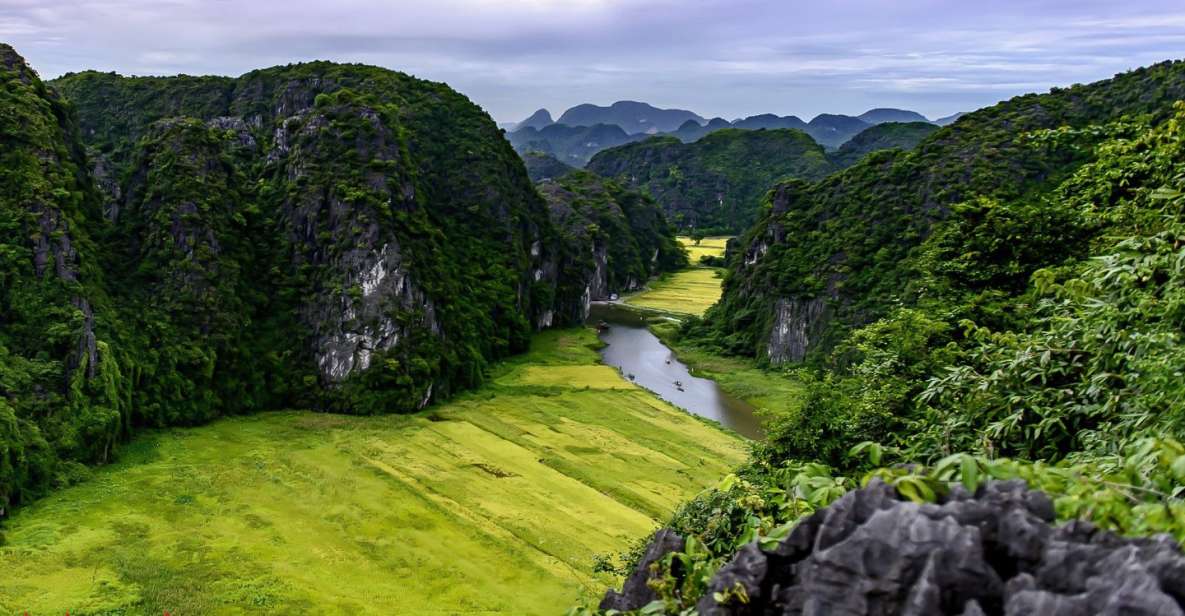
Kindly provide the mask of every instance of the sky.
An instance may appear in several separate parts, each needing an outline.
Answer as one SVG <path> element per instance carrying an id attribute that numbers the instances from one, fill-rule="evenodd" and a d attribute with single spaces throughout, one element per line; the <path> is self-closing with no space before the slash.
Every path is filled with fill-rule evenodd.
<path id="1" fill-rule="evenodd" d="M 575 104 L 636 100 L 730 119 L 761 113 L 794 114 L 808 120 L 819 112 L 857 114 L 873 107 L 907 107 L 933 118 L 985 106 L 1018 94 L 1102 79 L 1128 69 L 1185 56 L 1185 0 L 813 0 L 169 0 L 0 0 L 0 40 L 13 45 L 46 79 L 87 68 L 133 75 L 207 74 L 238 75 L 256 68 L 316 59 L 376 64 L 451 85 L 485 108 L 499 122 L 518 121 L 543 106 L 556 115 Z"/>

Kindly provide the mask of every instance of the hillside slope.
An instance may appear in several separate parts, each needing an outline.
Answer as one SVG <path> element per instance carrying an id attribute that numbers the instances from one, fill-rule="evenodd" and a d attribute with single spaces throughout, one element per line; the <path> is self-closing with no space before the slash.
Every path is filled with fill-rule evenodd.
<path id="1" fill-rule="evenodd" d="M 909 150 L 915 147 L 928 136 L 938 130 L 939 126 L 926 122 L 913 122 L 907 123 L 883 122 L 864 130 L 829 154 L 829 158 L 840 168 L 850 167 L 872 152 L 888 149 L 898 149 Z"/>
<path id="2" fill-rule="evenodd" d="M 116 444 L 143 426 L 191 425 L 229 414 L 288 407 L 366 414 L 413 411 L 482 382 L 491 361 L 525 350 L 534 331 L 579 320 L 594 277 L 575 277 L 559 265 L 564 256 L 593 246 L 568 246 L 514 151 L 484 111 L 446 86 L 373 67 L 319 62 L 254 71 L 241 77 L 130 78 L 94 72 L 72 74 L 45 85 L 11 48 L 0 45 L 0 137 L 5 145 L 0 213 L 0 388 L 0 513 L 85 473 L 80 464 L 108 461 Z M 675 241 L 665 226 L 644 226 L 643 245 Z"/>
<path id="3" fill-rule="evenodd" d="M 685 144 L 673 137 L 658 137 L 601 152 L 590 161 L 588 169 L 603 176 L 617 179 L 627 186 L 647 192 L 662 206 L 668 217 L 680 230 L 697 229 L 709 234 L 726 234 L 745 229 L 756 220 L 762 195 L 778 179 L 792 177 L 819 179 L 834 170 L 822 148 L 803 132 L 789 129 L 748 131 L 737 129 L 715 131 L 696 142 Z"/>
<path id="4" fill-rule="evenodd" d="M 855 166 L 815 183 L 792 181 L 780 184 L 771 192 L 770 209 L 745 236 L 743 254 L 726 280 L 723 300 L 709 316 L 712 336 L 732 351 L 782 361 L 799 361 L 814 349 L 827 347 L 848 326 L 869 322 L 884 313 L 910 284 L 905 258 L 930 234 L 934 224 L 962 211 L 954 206 L 981 198 L 1034 201 L 1087 159 L 1088 147 L 1045 140 L 1036 142 L 1024 138 L 1029 132 L 1044 129 L 1091 126 L 1138 114 L 1167 113 L 1171 102 L 1185 97 L 1185 64 L 1176 61 L 1130 72 L 1106 81 L 1020 97 L 964 116 L 956 123 L 935 132 L 911 152 L 893 151 L 868 156 Z M 1047 239 L 1068 242 L 1063 250 L 1022 265 L 1010 278 L 1023 286 L 1029 272 L 1042 265 L 1041 259 L 1066 258 L 1073 238 Z M 1058 233 L 1072 233 L 1067 226 Z"/>
<path id="5" fill-rule="evenodd" d="M 549 205 L 552 220 L 561 233 L 565 250 L 558 266 L 579 288 L 560 291 L 559 298 L 570 298 L 579 294 L 582 302 L 557 305 L 564 322 L 582 319 L 588 310 L 588 301 L 606 300 L 615 295 L 638 289 L 656 274 L 681 269 L 687 265 L 687 257 L 674 238 L 670 227 L 660 208 L 650 199 L 634 191 L 625 190 L 616 183 L 586 171 L 575 171 L 556 179 L 542 182 L 537 186 Z"/>
<path id="6" fill-rule="evenodd" d="M 594 154 L 605 149 L 644 139 L 645 135 L 629 135 L 621 127 L 611 124 L 596 124 L 588 126 L 571 126 L 563 124 L 552 124 L 539 129 L 527 127 L 506 134 L 507 141 L 521 154 L 536 151 L 550 155 L 568 165 L 579 168 L 584 167 Z"/>

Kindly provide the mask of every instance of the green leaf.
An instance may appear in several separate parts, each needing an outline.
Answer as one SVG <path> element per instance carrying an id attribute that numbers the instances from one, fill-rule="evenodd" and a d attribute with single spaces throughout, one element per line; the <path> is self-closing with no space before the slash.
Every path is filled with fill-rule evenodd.
<path id="1" fill-rule="evenodd" d="M 968 491 L 973 492 L 977 489 L 979 480 L 979 466 L 977 461 L 971 456 L 963 456 L 960 467 L 961 473 L 961 482 Z"/>
<path id="2" fill-rule="evenodd" d="M 1152 199 L 1161 200 L 1173 199 L 1181 196 L 1183 194 L 1179 191 L 1165 186 L 1163 186 L 1153 191 L 1150 196 Z"/>

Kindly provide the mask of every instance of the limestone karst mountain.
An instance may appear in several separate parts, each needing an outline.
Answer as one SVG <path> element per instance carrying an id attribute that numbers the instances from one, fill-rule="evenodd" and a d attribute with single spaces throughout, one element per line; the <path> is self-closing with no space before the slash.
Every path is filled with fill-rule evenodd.
<path id="1" fill-rule="evenodd" d="M 579 322 L 591 300 L 613 291 L 617 281 L 559 267 L 566 255 L 594 251 L 593 238 L 571 238 L 535 189 L 521 161 L 485 112 L 448 87 L 377 67 L 316 62 L 254 71 L 240 77 L 133 78 L 87 71 L 44 83 L 11 47 L 0 45 L 0 315 L 0 389 L 0 512 L 27 501 L 57 483 L 74 464 L 109 461 L 117 444 L 141 427 L 198 424 L 225 415 L 292 406 L 364 414 L 412 411 L 482 382 L 488 363 L 525 349 L 532 334 L 544 327 Z M 665 225 L 622 226 L 623 241 L 645 246 L 673 240 Z M 658 259 L 633 272 L 636 278 L 656 272 L 672 261 Z M 666 235 L 635 239 L 633 231 Z"/>

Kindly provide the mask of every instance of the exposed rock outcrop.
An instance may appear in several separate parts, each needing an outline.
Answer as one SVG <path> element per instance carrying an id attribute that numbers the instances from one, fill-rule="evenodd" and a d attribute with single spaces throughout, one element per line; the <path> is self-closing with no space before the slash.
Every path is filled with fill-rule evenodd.
<path id="1" fill-rule="evenodd" d="M 917 504 L 902 500 L 893 488 L 876 480 L 801 521 L 787 538 L 770 550 L 753 543 L 746 546 L 718 571 L 696 607 L 700 616 L 749 615 L 981 615 L 985 614 L 1078 616 L 1082 615 L 1167 616 L 1185 614 L 1185 556 L 1171 537 L 1123 538 L 1078 521 L 1055 528 L 1053 504 L 1045 494 L 1027 489 L 1022 481 L 990 482 L 973 495 L 958 487 L 936 504 Z M 662 555 L 680 549 L 672 531 L 660 532 L 622 592 L 609 591 L 601 608 L 638 609 L 655 597 L 638 589 L 638 580 Z"/>
<path id="2" fill-rule="evenodd" d="M 768 357 L 772 363 L 795 362 L 802 361 L 824 325 L 828 307 L 823 297 L 808 300 L 790 299 L 782 299 L 777 302 L 767 350 Z"/>
<path id="3" fill-rule="evenodd" d="M 684 551 L 686 540 L 671 529 L 663 529 L 656 533 L 635 569 L 624 583 L 621 593 L 614 590 L 608 591 L 598 607 L 602 610 L 623 610 L 636 609 L 653 601 L 657 598 L 655 591 L 649 586 L 649 582 L 654 579 L 655 573 L 652 566 L 669 553 Z"/>

